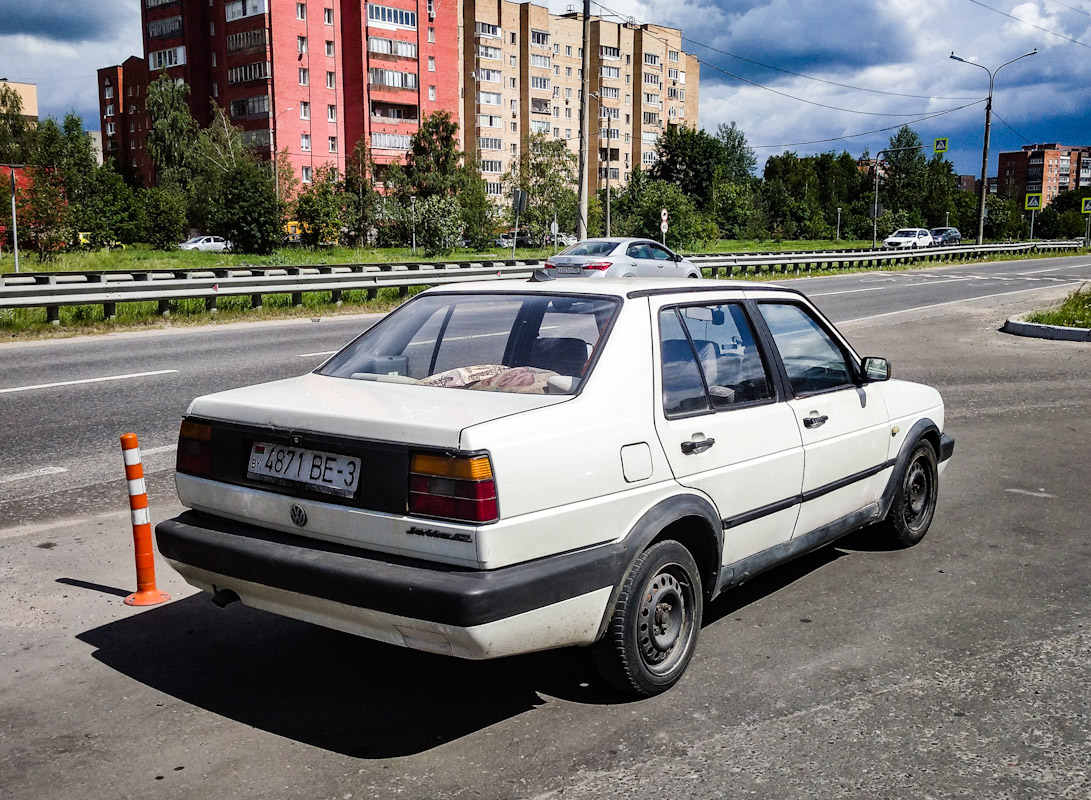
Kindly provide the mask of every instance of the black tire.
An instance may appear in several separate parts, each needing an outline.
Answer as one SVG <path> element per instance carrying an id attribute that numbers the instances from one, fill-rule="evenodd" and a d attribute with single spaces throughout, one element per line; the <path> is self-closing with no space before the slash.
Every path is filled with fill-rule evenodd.
<path id="1" fill-rule="evenodd" d="M 663 540 L 649 547 L 635 562 L 626 577 L 604 636 L 592 648 L 595 665 L 605 681 L 619 691 L 645 697 L 664 692 L 680 680 L 695 650 L 703 614 L 703 591 L 699 571 L 690 552 L 676 540 Z"/>
<path id="2" fill-rule="evenodd" d="M 926 534 L 934 516 L 938 497 L 938 470 L 936 454 L 931 444 L 923 440 L 917 443 L 901 476 L 892 504 L 882 525 L 895 543 L 903 547 L 910 547 L 920 542 Z"/>

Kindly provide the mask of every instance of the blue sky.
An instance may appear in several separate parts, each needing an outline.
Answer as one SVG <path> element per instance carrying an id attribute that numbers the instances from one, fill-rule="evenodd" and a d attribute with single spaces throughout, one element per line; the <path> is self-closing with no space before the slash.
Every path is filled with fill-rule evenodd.
<path id="1" fill-rule="evenodd" d="M 949 60 L 950 51 L 991 68 L 1037 47 L 1039 54 L 1001 69 L 996 82 L 989 174 L 995 171 L 996 153 L 1036 141 L 1091 145 L 1091 0 L 930 0 L 765 0 L 605 0 L 592 6 L 593 13 L 634 18 L 682 28 L 687 50 L 701 58 L 700 125 L 713 131 L 719 123 L 736 121 L 763 162 L 766 157 L 789 149 L 801 155 L 846 149 L 855 156 L 882 148 L 894 131 L 852 136 L 909 122 L 925 142 L 946 135 L 951 143 L 950 157 L 958 173 L 979 173 L 987 79 L 986 70 Z M 61 117 L 69 109 L 81 114 L 87 127 L 96 127 L 95 70 L 140 53 L 140 0 L 0 0 L 0 77 L 38 84 L 40 114 Z M 553 11 L 563 11 L 570 0 L 549 0 Z M 969 106 L 928 120 L 914 120 L 963 106 Z"/>

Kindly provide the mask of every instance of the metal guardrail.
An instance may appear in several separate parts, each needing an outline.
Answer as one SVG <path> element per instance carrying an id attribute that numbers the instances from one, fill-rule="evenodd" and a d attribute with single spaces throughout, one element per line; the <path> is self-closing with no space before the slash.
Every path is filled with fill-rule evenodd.
<path id="1" fill-rule="evenodd" d="M 290 294 L 293 306 L 301 306 L 304 292 L 330 292 L 332 303 L 340 304 L 344 290 L 365 290 L 372 299 L 381 287 L 397 287 L 405 297 L 410 287 L 465 281 L 527 278 L 541 263 L 539 259 L 275 267 L 245 266 L 206 269 L 27 273 L 0 275 L 0 308 L 46 308 L 48 321 L 59 325 L 59 307 L 70 305 L 102 305 L 107 319 L 115 316 L 118 302 L 156 301 L 160 314 L 169 314 L 169 300 L 204 299 L 206 308 L 214 311 L 219 297 L 250 296 L 253 308 L 260 308 L 265 294 Z M 1084 245 L 1079 241 L 954 246 L 916 250 L 849 250 L 776 253 L 697 254 L 686 256 L 716 279 L 722 270 L 725 278 L 740 274 L 807 272 L 814 270 L 878 267 L 934 260 L 968 260 L 995 253 L 1075 251 Z"/>

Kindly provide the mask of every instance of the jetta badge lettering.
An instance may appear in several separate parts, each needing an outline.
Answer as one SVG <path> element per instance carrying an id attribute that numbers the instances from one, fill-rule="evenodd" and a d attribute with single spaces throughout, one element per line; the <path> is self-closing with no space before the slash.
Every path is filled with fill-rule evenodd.
<path id="1" fill-rule="evenodd" d="M 304 527 L 307 523 L 308 520 L 306 511 L 300 504 L 293 504 L 290 510 L 290 514 L 293 524 L 299 527 Z"/>

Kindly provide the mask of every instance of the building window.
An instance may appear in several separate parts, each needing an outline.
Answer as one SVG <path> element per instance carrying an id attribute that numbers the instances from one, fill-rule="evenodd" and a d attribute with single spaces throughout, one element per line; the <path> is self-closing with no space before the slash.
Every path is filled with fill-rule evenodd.
<path id="1" fill-rule="evenodd" d="M 514 99 L 510 101 L 510 108 L 512 112 L 518 112 L 518 101 Z"/>
<path id="2" fill-rule="evenodd" d="M 503 173 L 503 162 L 500 160 L 489 160 L 481 160 L 481 172 L 488 173 Z"/>
<path id="3" fill-rule="evenodd" d="M 498 151 L 503 149 L 503 144 L 501 139 L 497 137 L 478 137 L 478 148 L 481 150 Z"/>
<path id="4" fill-rule="evenodd" d="M 599 115 L 600 119 L 618 119 L 620 116 L 620 109 L 606 106 L 599 106 Z"/>
<path id="5" fill-rule="evenodd" d="M 115 122 L 107 122 L 106 129 L 107 135 L 115 135 Z M 132 123 L 129 124 L 132 125 Z"/>
<path id="6" fill-rule="evenodd" d="M 668 51 L 668 61 L 675 62 L 680 62 L 680 55 L 679 51 Z"/>
<path id="7" fill-rule="evenodd" d="M 514 68 L 517 67 L 517 57 L 513 55 L 509 57 L 509 65 Z"/>
<path id="8" fill-rule="evenodd" d="M 620 68 L 616 67 L 606 66 L 600 66 L 600 76 L 606 78 L 620 78 Z"/>
<path id="9" fill-rule="evenodd" d="M 572 109 L 566 107 L 565 110 L 565 116 L 568 120 L 572 118 Z"/>
<path id="10" fill-rule="evenodd" d="M 103 95 L 104 99 L 113 99 L 114 95 L 114 91 L 113 87 L 108 85 L 104 89 Z"/>
<path id="11" fill-rule="evenodd" d="M 330 153 L 336 153 L 338 150 L 337 141 L 336 137 L 330 136 L 332 137 L 328 137 L 328 148 Z"/>
<path id="12" fill-rule="evenodd" d="M 306 4 L 302 2 L 296 2 L 296 12 L 298 20 L 306 20 Z"/>
<path id="13" fill-rule="evenodd" d="M 150 21 L 147 25 L 148 38 L 152 38 L 167 37 L 177 35 L 181 32 L 182 22 L 182 17 L 180 15 L 173 17 Z"/>
<path id="14" fill-rule="evenodd" d="M 244 146 L 266 148 L 270 146 L 271 138 L 271 130 L 267 128 L 258 130 L 248 131 L 242 132 L 242 142 Z"/>
<path id="15" fill-rule="evenodd" d="M 417 13 L 396 8 L 368 3 L 367 8 L 369 21 L 388 24 L 411 29 L 417 29 Z"/>
<path id="16" fill-rule="evenodd" d="M 654 112 L 643 112 L 643 124 L 648 125 L 658 125 L 660 121 L 659 114 Z"/>
<path id="17" fill-rule="evenodd" d="M 510 146 L 510 151 L 512 155 L 517 155 L 518 150 L 517 147 L 518 147 L 516 143 L 512 143 Z"/>
<path id="18" fill-rule="evenodd" d="M 299 68 L 298 73 L 299 84 L 304 86 L 309 85 L 309 70 L 306 68 Z"/>
<path id="19" fill-rule="evenodd" d="M 428 56 L 428 70 L 432 72 L 436 72 L 436 62 L 434 56 Z"/>
<path id="20" fill-rule="evenodd" d="M 568 139 L 572 139 L 572 129 L 566 127 L 565 132 L 565 138 Z"/>
<path id="21" fill-rule="evenodd" d="M 478 103 L 484 105 L 494 105 L 498 106 L 502 104 L 501 93 L 485 92 L 478 92 Z"/>
<path id="22" fill-rule="evenodd" d="M 303 183 L 312 183 L 312 167 L 308 166 L 302 166 L 301 169 L 301 179 Z"/>
<path id="23" fill-rule="evenodd" d="M 435 38 L 435 27 L 429 27 L 427 33 L 427 41 L 430 43 L 435 43 L 436 39 Z"/>
<path id="24" fill-rule="evenodd" d="M 555 55 L 559 54 L 560 50 L 560 46 L 558 43 L 554 43 L 553 47 L 553 51 Z"/>
<path id="25" fill-rule="evenodd" d="M 334 12 L 332 8 L 324 8 L 324 24 L 329 25 L 334 25 Z"/>
<path id="26" fill-rule="evenodd" d="M 489 115 L 479 114 L 477 118 L 479 127 L 492 127 L 499 128 L 503 126 L 502 117 L 498 115 Z"/>
<path id="27" fill-rule="evenodd" d="M 255 80 L 268 78 L 271 74 L 269 61 L 262 61 L 235 67 L 228 69 L 228 83 L 232 84 Z"/>
<path id="28" fill-rule="evenodd" d="M 268 116 L 270 108 L 270 99 L 268 95 L 261 95 L 252 97 L 235 100 L 230 102 L 229 107 L 229 113 L 232 118 L 246 118 L 260 116 Z"/>
<path id="29" fill-rule="evenodd" d="M 499 26 L 481 22 L 476 22 L 475 29 L 476 35 L 479 36 L 489 38 L 500 38 L 500 30 Z"/>
<path id="30" fill-rule="evenodd" d="M 548 91 L 551 86 L 551 80 L 547 77 L 531 76 L 530 81 L 531 89 L 542 90 Z"/>
<path id="31" fill-rule="evenodd" d="M 398 56 L 401 57 L 415 59 L 417 58 L 417 48 L 416 43 L 377 37 L 368 37 L 368 50 L 373 53 Z"/>
<path id="32" fill-rule="evenodd" d="M 511 122 L 510 125 L 510 129 L 512 133 L 517 133 L 518 129 L 517 124 L 516 122 Z"/>
<path id="33" fill-rule="evenodd" d="M 572 47 L 566 44 L 565 49 L 565 54 L 568 58 L 572 56 Z"/>
<path id="34" fill-rule="evenodd" d="M 539 47 L 548 48 L 550 45 L 550 35 L 547 31 L 531 30 L 531 44 Z M 512 42 L 514 44 L 515 43 L 514 34 Z"/>
<path id="35" fill-rule="evenodd" d="M 600 57 L 605 58 L 619 60 L 621 56 L 620 47 L 600 46 Z"/>
<path id="36" fill-rule="evenodd" d="M 213 68 L 217 67 L 217 55 L 215 51 L 214 50 L 211 54 L 211 65 Z"/>
<path id="37" fill-rule="evenodd" d="M 150 70 L 160 70 L 176 66 L 184 65 L 186 62 L 186 48 L 183 46 L 152 52 L 148 56 L 148 62 Z"/>
<path id="38" fill-rule="evenodd" d="M 660 66 L 660 59 L 659 55 L 651 53 L 644 53 L 644 64 L 652 66 Z"/>
<path id="39" fill-rule="evenodd" d="M 599 96 L 604 99 L 618 99 L 620 95 L 620 89 L 617 87 L 606 87 L 604 86 L 599 89 Z"/>
<path id="40" fill-rule="evenodd" d="M 409 150 L 411 136 L 407 134 L 401 134 L 381 133 L 373 132 L 371 135 L 373 149 L 384 149 Z"/>
<path id="41" fill-rule="evenodd" d="M 483 45 L 477 45 L 477 55 L 479 59 L 502 60 L 502 52 L 500 48 Z"/>
<path id="42" fill-rule="evenodd" d="M 560 130 L 558 127 L 554 127 L 553 130 L 553 136 L 556 138 L 560 138 Z"/>
<path id="43" fill-rule="evenodd" d="M 307 38 L 303 36 L 297 36 L 297 48 L 299 53 L 307 53 L 308 49 L 307 44 Z"/>
<path id="44" fill-rule="evenodd" d="M 337 122 L 337 109 L 336 105 L 327 105 L 327 120 L 330 122 Z"/>
<path id="45" fill-rule="evenodd" d="M 503 183 L 499 182 L 486 182 L 486 194 L 490 196 L 503 196 L 504 192 L 503 187 Z"/>
<path id="46" fill-rule="evenodd" d="M 551 69 L 551 57 L 545 55 L 531 54 L 531 66 L 547 69 Z"/>
<path id="47" fill-rule="evenodd" d="M 326 87 L 329 89 L 336 89 L 336 73 L 327 70 L 326 75 Z"/>
<path id="48" fill-rule="evenodd" d="M 553 68 L 554 75 L 559 77 L 560 75 L 560 66 L 558 65 L 554 65 Z"/>
<path id="49" fill-rule="evenodd" d="M 335 57 L 334 42 L 327 40 L 325 43 L 325 55 L 328 57 Z"/>
<path id="50" fill-rule="evenodd" d="M 516 89 L 518 85 L 517 83 L 517 79 L 513 77 L 509 79 L 509 84 L 511 89 Z"/>
<path id="51" fill-rule="evenodd" d="M 373 68 L 368 68 L 369 84 L 402 89 L 416 89 L 418 85 L 417 73 L 413 73 Z"/>
<path id="52" fill-rule="evenodd" d="M 311 150 L 311 139 L 310 134 L 305 133 L 300 135 L 300 150 L 306 152 Z"/>
<path id="53" fill-rule="evenodd" d="M 268 8 L 268 4 L 267 0 L 234 0 L 225 4 L 225 19 L 228 22 L 247 17 L 267 13 Z"/>
<path id="54" fill-rule="evenodd" d="M 428 99 L 431 101 L 435 101 L 437 97 L 436 86 L 430 84 L 428 92 Z"/>
<path id="55" fill-rule="evenodd" d="M 532 134 L 533 133 L 543 133 L 548 134 L 550 130 L 550 123 L 545 120 L 532 120 L 530 124 Z"/>
<path id="56" fill-rule="evenodd" d="M 263 27 L 238 33 L 230 34 L 226 37 L 226 46 L 228 54 L 236 53 L 244 50 L 265 48 L 268 40 L 267 36 L 268 32 L 267 28 Z"/>
<path id="57" fill-rule="evenodd" d="M 484 82 L 502 83 L 503 77 L 501 70 L 486 69 L 478 70 L 478 80 Z"/>
<path id="58" fill-rule="evenodd" d="M 514 45 L 517 44 L 517 36 L 516 32 L 511 32 L 510 35 L 510 44 Z"/>

